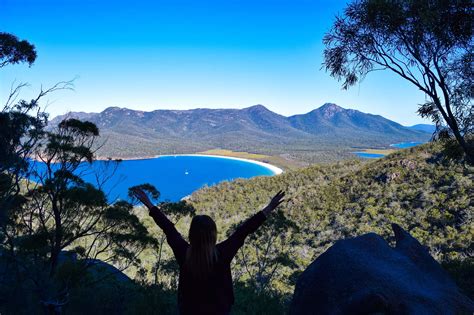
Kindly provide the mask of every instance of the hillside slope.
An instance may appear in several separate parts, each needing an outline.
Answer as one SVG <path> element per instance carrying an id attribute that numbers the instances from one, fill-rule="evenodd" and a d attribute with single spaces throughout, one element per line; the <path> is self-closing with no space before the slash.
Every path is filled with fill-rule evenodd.
<path id="1" fill-rule="evenodd" d="M 413 130 L 416 130 L 432 134 L 435 132 L 436 128 L 436 126 L 435 125 L 427 124 L 417 124 L 415 125 L 407 127 Z"/>
<path id="2" fill-rule="evenodd" d="M 295 115 L 288 118 L 292 126 L 298 129 L 314 135 L 327 135 L 333 137 L 354 138 L 358 137 L 371 138 L 377 135 L 384 137 L 391 137 L 408 138 L 420 136 L 418 134 L 414 135 L 413 131 L 395 122 L 378 115 L 374 115 L 351 109 L 345 109 L 334 104 L 328 103 L 306 114 L 300 115 Z"/>
<path id="3" fill-rule="evenodd" d="M 262 105 L 257 105 L 242 109 L 203 109 L 181 110 L 158 110 L 147 112 L 115 107 L 110 107 L 100 113 L 71 113 L 66 116 L 58 116 L 51 121 L 49 125 L 54 126 L 67 116 L 91 121 L 98 126 L 106 143 L 98 152 L 100 156 L 129 157 L 141 157 L 159 154 L 192 153 L 218 148 L 237 151 L 243 151 L 273 155 L 293 154 L 297 159 L 313 162 L 324 160 L 320 157 L 313 158 L 322 152 L 331 152 L 332 160 L 350 156 L 351 147 L 362 147 L 387 146 L 392 143 L 404 141 L 425 141 L 429 139 L 429 134 L 407 128 L 382 117 L 340 107 L 334 104 L 326 104 L 306 114 L 286 117 L 273 112 Z"/>
<path id="4" fill-rule="evenodd" d="M 419 147 L 400 151 L 381 159 L 369 162 L 349 161 L 321 166 L 317 165 L 271 177 L 260 177 L 249 180 L 238 180 L 199 190 L 192 195 L 190 201 L 200 213 L 206 213 L 216 218 L 219 227 L 223 230 L 247 217 L 262 207 L 272 194 L 281 189 L 287 190 L 290 201 L 282 207 L 282 211 L 289 220 L 297 226 L 297 230 L 279 233 L 284 240 L 276 245 L 280 248 L 286 248 L 293 263 L 290 267 L 282 267 L 279 275 L 272 280 L 272 286 L 291 293 L 295 273 L 301 271 L 316 257 L 337 240 L 370 232 L 375 232 L 389 239 L 393 238 L 389 223 L 395 222 L 399 224 L 430 249 L 432 255 L 439 260 L 465 259 L 471 255 L 474 238 L 474 167 L 453 162 L 444 162 L 437 156 L 441 148 L 438 144 L 428 144 Z M 251 243 L 245 250 L 248 257 L 254 256 Z M 264 236 L 253 242 L 265 242 Z"/>

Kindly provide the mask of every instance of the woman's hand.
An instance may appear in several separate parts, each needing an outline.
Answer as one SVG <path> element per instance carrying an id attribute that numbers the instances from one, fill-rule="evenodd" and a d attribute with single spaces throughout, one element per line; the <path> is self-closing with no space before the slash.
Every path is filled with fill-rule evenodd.
<path id="1" fill-rule="evenodd" d="M 268 215 L 268 214 L 279 206 L 282 202 L 287 201 L 284 199 L 285 193 L 281 189 L 271 200 L 267 206 L 262 210 L 267 217 Z"/>
<path id="2" fill-rule="evenodd" d="M 150 200 L 147 194 L 142 190 L 138 188 L 135 188 L 133 191 L 135 197 L 141 202 L 148 208 L 150 209 L 154 206 Z"/>

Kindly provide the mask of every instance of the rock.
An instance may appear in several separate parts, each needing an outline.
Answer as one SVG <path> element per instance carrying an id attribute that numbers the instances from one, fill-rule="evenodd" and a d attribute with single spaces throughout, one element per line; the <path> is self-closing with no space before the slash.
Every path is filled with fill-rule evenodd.
<path id="1" fill-rule="evenodd" d="M 393 173 L 386 173 L 382 174 L 377 177 L 376 178 L 377 181 L 387 184 L 399 178 L 400 178 L 401 174 L 399 172 L 395 172 Z"/>
<path id="2" fill-rule="evenodd" d="M 102 261 L 98 259 L 79 260 L 76 253 L 69 251 L 61 251 L 59 255 L 58 262 L 58 269 L 60 269 L 68 263 L 79 264 L 82 268 L 86 268 L 85 270 L 87 274 L 95 279 L 104 279 L 103 283 L 109 283 L 114 286 L 117 282 L 122 283 L 133 283 L 132 279 L 130 278 L 124 273 L 112 265 Z M 102 283 L 98 282 L 97 284 L 99 285 Z"/>
<path id="3" fill-rule="evenodd" d="M 410 170 L 414 170 L 415 169 L 417 165 L 416 161 L 413 161 L 408 159 L 404 159 L 400 161 L 400 165 Z"/>
<path id="4" fill-rule="evenodd" d="M 470 299 L 461 293 L 454 282 L 418 241 L 400 227 L 394 224 L 393 228 L 396 240 L 396 248 L 391 247 L 380 235 L 371 233 L 337 242 L 311 264 L 300 276 L 296 285 L 290 310 L 290 314 L 418 314 L 474 314 L 474 304 Z"/>

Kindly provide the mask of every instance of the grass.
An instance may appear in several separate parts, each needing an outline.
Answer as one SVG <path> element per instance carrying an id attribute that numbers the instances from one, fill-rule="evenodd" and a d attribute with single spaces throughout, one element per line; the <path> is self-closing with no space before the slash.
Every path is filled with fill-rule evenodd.
<path id="1" fill-rule="evenodd" d="M 243 158 L 247 159 L 260 160 L 269 158 L 271 156 L 261 154 L 257 154 L 253 153 L 236 151 L 221 149 L 210 149 L 212 150 L 208 150 L 201 152 L 200 153 L 200 154 L 213 155 L 219 155 L 233 157 Z"/>
<path id="2" fill-rule="evenodd" d="M 392 153 L 396 151 L 395 149 L 367 149 L 360 151 L 363 152 L 371 154 L 381 154 L 386 155 Z"/>

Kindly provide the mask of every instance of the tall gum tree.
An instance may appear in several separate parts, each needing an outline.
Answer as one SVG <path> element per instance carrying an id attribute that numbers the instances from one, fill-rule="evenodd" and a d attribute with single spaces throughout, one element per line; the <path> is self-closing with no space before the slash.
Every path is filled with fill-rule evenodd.
<path id="1" fill-rule="evenodd" d="M 413 84 L 427 96 L 427 103 L 420 105 L 418 112 L 421 116 L 431 118 L 437 127 L 436 138 L 454 138 L 459 144 L 469 162 L 474 163 L 474 142 L 472 138 L 474 130 L 474 113 L 472 102 L 474 93 L 473 46 L 474 6 L 471 0 L 355 0 L 347 6 L 342 16 L 336 17 L 334 24 L 323 40 L 325 46 L 323 67 L 334 77 L 343 82 L 342 87 L 346 89 L 362 80 L 368 73 L 380 70 L 389 70 Z"/>
<path id="2" fill-rule="evenodd" d="M 102 282 L 119 272 L 131 267 L 141 268 L 140 254 L 147 246 L 154 246 L 156 242 L 133 212 L 133 204 L 123 201 L 110 202 L 101 187 L 112 176 L 117 165 L 116 161 L 103 162 L 110 166 L 98 171 L 95 185 L 82 181 L 81 174 L 92 171 L 91 164 L 95 159 L 96 141 L 99 136 L 99 130 L 94 124 L 68 118 L 57 125 L 48 127 L 48 115 L 42 110 L 41 101 L 44 96 L 57 90 L 72 88 L 72 82 L 59 82 L 50 88 L 40 91 L 37 97 L 29 101 L 20 99 L 20 91 L 26 84 L 13 85 L 4 105 L 0 109 L 0 291 L 9 308 L 14 310 L 32 303 L 47 312 L 53 309 L 57 311 L 69 302 L 69 295 L 73 288 L 81 285 Z M 33 45 L 8 33 L 0 33 L 0 67 L 20 63 L 34 64 L 36 53 Z M 99 259 L 106 263 L 112 263 L 116 270 L 93 277 L 85 277 Z M 41 161 L 45 168 L 33 167 L 35 161 Z"/>

